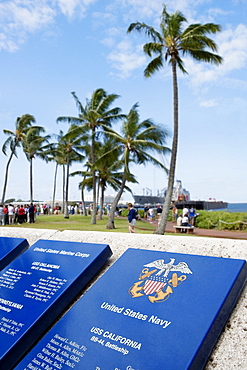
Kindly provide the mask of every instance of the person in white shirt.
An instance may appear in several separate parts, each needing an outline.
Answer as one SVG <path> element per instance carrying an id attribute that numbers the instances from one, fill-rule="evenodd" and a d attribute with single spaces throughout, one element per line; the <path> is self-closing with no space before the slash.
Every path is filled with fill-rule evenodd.
<path id="1" fill-rule="evenodd" d="M 182 226 L 187 226 L 191 227 L 192 226 L 189 222 L 189 218 L 188 218 L 187 214 L 183 216 L 182 221 Z"/>
<path id="2" fill-rule="evenodd" d="M 183 207 L 182 216 L 186 216 L 184 215 L 188 214 L 189 211 L 187 207 L 185 207 L 184 209 Z"/>
<path id="3" fill-rule="evenodd" d="M 15 213 L 15 209 L 13 205 L 11 203 L 8 208 L 8 214 L 9 222 L 10 226 L 12 224 L 14 224 Z"/>
<path id="4" fill-rule="evenodd" d="M 177 226 L 181 226 L 182 224 L 182 217 L 180 214 L 177 219 Z"/>

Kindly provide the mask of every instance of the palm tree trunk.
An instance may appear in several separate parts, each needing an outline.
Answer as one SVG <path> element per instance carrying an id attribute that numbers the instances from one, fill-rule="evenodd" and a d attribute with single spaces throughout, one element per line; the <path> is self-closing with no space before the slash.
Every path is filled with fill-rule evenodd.
<path id="1" fill-rule="evenodd" d="M 102 183 L 101 187 L 101 191 L 100 204 L 100 208 L 98 214 L 98 220 L 102 220 L 103 211 L 104 199 L 104 186 Z"/>
<path id="2" fill-rule="evenodd" d="M 62 213 L 66 212 L 65 211 L 65 166 L 63 163 L 62 167 L 63 171 L 62 186 Z"/>
<path id="3" fill-rule="evenodd" d="M 96 205 L 96 195 L 97 197 L 96 190 L 96 172 L 93 168 L 92 174 L 93 184 L 93 206 L 91 218 L 91 224 L 96 224 L 96 214 L 97 210 Z M 95 143 L 94 139 L 95 133 L 95 129 L 93 129 L 92 132 L 92 146 L 91 150 L 92 158 L 92 166 L 94 166 L 95 162 Z"/>
<path id="4" fill-rule="evenodd" d="M 96 184 L 97 190 L 96 205 L 98 211 L 99 198 L 100 188 L 100 183 L 101 182 L 97 181 L 97 186 Z"/>
<path id="5" fill-rule="evenodd" d="M 69 158 L 67 159 L 66 172 L 66 176 L 65 193 L 65 203 L 64 218 L 69 218 L 68 207 L 68 200 L 69 184 Z"/>
<path id="6" fill-rule="evenodd" d="M 126 182 L 126 176 L 124 173 L 121 186 L 114 200 L 110 210 L 108 218 L 108 222 L 106 226 L 106 229 L 115 229 L 114 221 L 114 217 L 117 206 L 120 200 L 123 193 Z"/>
<path id="7" fill-rule="evenodd" d="M 7 185 L 8 176 L 9 166 L 14 154 L 14 151 L 16 146 L 15 146 L 12 151 L 6 165 L 5 175 L 5 179 L 3 189 L 2 198 L 1 203 L 4 204 L 5 200 Z"/>
<path id="8" fill-rule="evenodd" d="M 82 185 L 81 190 L 81 196 L 82 204 L 83 212 L 84 216 L 87 216 L 87 211 L 84 198 L 84 188 Z"/>
<path id="9" fill-rule="evenodd" d="M 172 147 L 170 166 L 168 184 L 167 190 L 163 207 L 163 211 L 161 215 L 160 223 L 154 233 L 155 234 L 163 235 L 165 232 L 166 226 L 168 219 L 171 203 L 173 191 L 175 175 L 176 162 L 178 145 L 178 91 L 177 78 L 176 63 L 175 56 L 172 56 L 172 63 L 173 85 L 173 99 L 174 107 L 174 129 Z"/>
<path id="10" fill-rule="evenodd" d="M 53 191 L 52 206 L 52 213 L 54 214 L 55 201 L 56 187 L 57 173 L 58 167 L 58 163 L 56 162 L 54 177 L 54 184 Z"/>
<path id="11" fill-rule="evenodd" d="M 30 159 L 30 203 L 33 203 L 33 165 L 32 167 L 33 163 L 32 156 Z"/>

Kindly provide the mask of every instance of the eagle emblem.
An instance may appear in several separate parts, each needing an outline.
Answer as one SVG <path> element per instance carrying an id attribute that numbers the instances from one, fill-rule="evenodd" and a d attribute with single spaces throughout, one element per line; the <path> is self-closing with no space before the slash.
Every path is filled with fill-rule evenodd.
<path id="1" fill-rule="evenodd" d="M 185 274 L 193 274 L 186 262 L 180 262 L 175 265 L 175 258 L 170 258 L 170 262 L 166 263 L 164 259 L 159 259 L 144 265 L 138 281 L 129 289 L 129 294 L 134 298 L 140 297 L 146 295 L 147 295 L 150 302 L 162 302 L 168 299 L 173 292 L 172 290 L 188 278 Z"/>

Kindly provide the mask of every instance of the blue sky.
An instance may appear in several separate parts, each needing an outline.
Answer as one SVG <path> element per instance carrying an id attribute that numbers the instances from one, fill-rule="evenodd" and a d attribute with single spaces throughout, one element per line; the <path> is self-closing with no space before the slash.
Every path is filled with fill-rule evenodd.
<path id="1" fill-rule="evenodd" d="M 137 101 L 141 119 L 151 118 L 172 132 L 173 123 L 172 112 L 172 88 L 171 69 L 169 65 L 149 79 L 144 78 L 143 71 L 149 61 L 142 51 L 142 45 L 149 40 L 137 33 L 126 34 L 129 24 L 136 21 L 142 21 L 158 29 L 163 0 L 59 0 L 2 0 L 0 4 L 0 143 L 1 147 L 6 138 L 2 129 L 14 130 L 16 118 L 27 113 L 34 116 L 37 124 L 45 127 L 47 134 L 56 133 L 61 129 L 67 132 L 68 124 L 56 124 L 58 116 L 74 116 L 78 114 L 71 92 L 75 91 L 82 103 L 99 87 L 121 96 L 115 102 L 126 114 Z M 213 22 L 222 25 L 222 32 L 214 37 L 218 47 L 218 52 L 225 60 L 220 67 L 197 63 L 186 57 L 185 66 L 189 75 L 179 75 L 179 146 L 176 176 L 190 192 L 192 200 L 213 198 L 230 202 L 247 202 L 246 192 L 247 184 L 247 163 L 246 158 L 247 118 L 247 0 L 170 0 L 166 2 L 168 12 L 179 10 L 186 16 L 188 23 L 199 23 Z M 18 158 L 11 162 L 7 197 L 29 199 L 29 164 L 19 149 Z M 153 194 L 167 186 L 167 175 L 156 168 L 139 166 L 131 168 L 140 183 L 132 187 L 134 194 L 143 194 L 145 188 L 151 189 Z M 54 164 L 47 164 L 36 158 L 34 165 L 34 197 L 48 201 L 52 196 Z M 70 199 L 80 199 L 78 185 L 80 178 L 71 178 Z M 1 192 L 7 157 L 0 153 L 0 167 L 2 176 L 0 186 Z M 61 172 L 59 172 L 57 198 L 61 198 Z M 159 159 L 169 166 L 169 157 Z M 77 165 L 71 169 L 79 170 L 81 166 Z M 125 199 L 131 199 L 131 195 L 125 195 Z"/>

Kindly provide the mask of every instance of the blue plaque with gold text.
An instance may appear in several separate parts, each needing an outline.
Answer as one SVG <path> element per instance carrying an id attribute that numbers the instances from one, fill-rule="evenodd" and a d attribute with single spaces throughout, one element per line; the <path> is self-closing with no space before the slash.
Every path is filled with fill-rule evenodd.
<path id="1" fill-rule="evenodd" d="M 22 238 L 1 237 L 0 238 L 0 271 L 4 268 L 12 261 L 23 252 L 28 248 L 28 243 L 26 239 Z"/>
<path id="2" fill-rule="evenodd" d="M 95 274 L 104 264 L 112 254 L 109 245 L 72 242 L 66 242 L 47 240 L 40 240 L 12 262 L 0 274 L 0 369 L 7 370 L 11 369 L 48 328 L 54 321 L 66 308 Z"/>
<path id="3" fill-rule="evenodd" d="M 15 370 L 58 370 L 124 370 L 128 369 L 143 370 L 155 370 L 159 369 L 170 370 L 202 370 L 209 355 L 221 332 L 228 317 L 234 306 L 246 280 L 246 261 L 230 259 L 132 249 L 128 249 L 119 259 L 103 276 L 64 316 L 43 338 L 17 366 Z"/>

